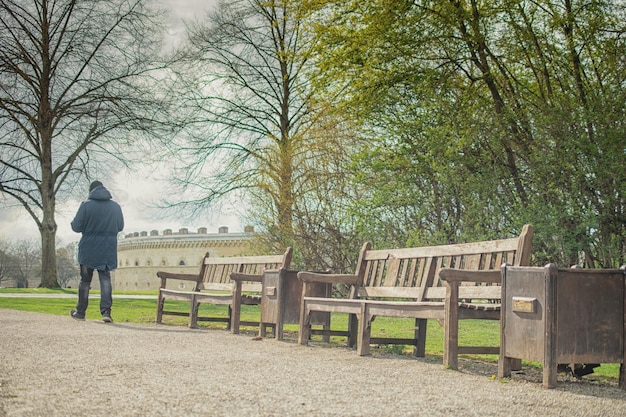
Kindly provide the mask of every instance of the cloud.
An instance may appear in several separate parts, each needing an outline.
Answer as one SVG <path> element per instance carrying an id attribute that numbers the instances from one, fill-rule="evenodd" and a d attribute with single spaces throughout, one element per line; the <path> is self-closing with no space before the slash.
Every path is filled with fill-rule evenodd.
<path id="1" fill-rule="evenodd" d="M 185 23 L 195 20 L 203 18 L 209 10 L 217 4 L 219 0 L 161 0 L 160 3 L 163 7 L 169 10 L 168 32 L 169 38 L 166 43 L 168 49 L 178 44 L 185 36 Z"/>
<path id="2" fill-rule="evenodd" d="M 136 232 L 158 230 L 160 234 L 166 229 L 178 230 L 183 227 L 195 232 L 199 227 L 206 227 L 209 233 L 217 233 L 220 226 L 227 226 L 230 232 L 241 232 L 244 228 L 239 215 L 234 208 L 224 212 L 204 215 L 190 221 L 185 220 L 186 216 L 178 215 L 170 215 L 166 218 L 155 206 L 166 187 L 165 182 L 144 174 L 139 170 L 132 173 L 122 172 L 111 178 L 100 177 L 106 188 L 110 190 L 114 200 L 121 205 L 125 221 L 124 235 Z M 0 239 L 12 241 L 19 240 L 40 240 L 40 235 L 35 222 L 22 207 L 8 207 L 0 210 Z M 70 224 L 82 200 L 69 200 L 57 203 L 57 212 L 55 218 L 57 225 L 57 246 L 63 246 L 79 240 L 81 235 L 72 231 Z M 89 191 L 85 188 L 85 200 Z"/>

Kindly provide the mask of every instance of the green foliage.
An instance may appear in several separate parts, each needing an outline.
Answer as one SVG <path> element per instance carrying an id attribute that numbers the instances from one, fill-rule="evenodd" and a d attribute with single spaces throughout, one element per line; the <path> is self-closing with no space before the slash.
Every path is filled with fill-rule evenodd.
<path id="1" fill-rule="evenodd" d="M 357 119 L 369 133 L 370 143 L 353 161 L 353 182 L 367 191 L 351 206 L 359 232 L 378 246 L 453 242 L 512 235 L 525 223 L 535 224 L 536 263 L 551 261 L 563 266 L 579 262 L 588 267 L 617 267 L 626 262 L 626 171 L 623 165 L 626 131 L 623 115 L 626 92 L 624 85 L 626 42 L 624 22 L 626 7 L 622 2 L 542 2 L 541 6 L 531 2 L 393 2 L 378 0 L 368 2 L 319 0 L 307 2 L 319 38 L 319 71 L 327 88 L 327 98 Z M 339 101 L 333 98 L 335 90 L 343 91 Z"/>

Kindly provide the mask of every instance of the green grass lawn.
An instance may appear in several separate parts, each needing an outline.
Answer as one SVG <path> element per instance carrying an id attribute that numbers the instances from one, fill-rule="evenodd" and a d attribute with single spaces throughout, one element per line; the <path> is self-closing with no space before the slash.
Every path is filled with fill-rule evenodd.
<path id="1" fill-rule="evenodd" d="M 66 316 L 69 318 L 69 311 L 76 305 L 76 298 L 0 298 L 0 308 L 19 310 Z M 156 312 L 156 299 L 133 299 L 115 298 L 112 313 L 115 322 L 142 323 L 154 323 Z M 499 321 L 462 320 L 459 326 L 459 341 L 461 345 L 497 346 L 499 342 Z M 411 337 L 414 323 L 413 319 L 401 319 L 385 317 L 378 317 L 372 324 L 372 336 Z M 426 352 L 428 356 L 443 357 L 443 327 L 435 320 L 429 320 L 427 329 Z M 0 293 L 16 293 L 67 294 L 76 295 L 76 289 L 0 289 Z M 594 376 L 602 378 L 617 379 L 619 374 L 619 364 L 603 364 L 595 370 Z M 199 316 L 227 316 L 227 306 L 220 306 L 201 304 Z M 259 306 L 242 305 L 241 321 L 258 321 L 260 313 Z M 396 354 L 411 354 L 412 346 L 390 345 L 377 348 L 386 352 Z M 332 329 L 345 330 L 347 325 L 347 315 L 335 314 L 332 318 Z M 190 304 L 184 302 L 168 301 L 166 305 L 168 310 L 187 312 Z M 87 319 L 99 320 L 98 299 L 93 299 L 87 312 Z M 166 324 L 185 326 L 189 323 L 186 317 L 165 316 L 163 320 Z M 285 337 L 289 339 L 297 339 L 298 324 L 286 324 L 285 329 Z M 465 357 L 486 362 L 497 362 L 497 355 L 461 355 Z M 208 328 L 225 329 L 225 323 L 200 322 L 199 326 Z M 331 344 L 345 347 L 345 338 L 332 337 Z M 259 329 L 250 327 L 242 327 L 242 332 L 256 334 Z M 126 294 L 156 295 L 155 291 L 149 292 L 127 292 Z M 541 367 L 538 363 L 524 362 L 524 366 Z M 125 294 L 115 291 L 114 295 Z"/>

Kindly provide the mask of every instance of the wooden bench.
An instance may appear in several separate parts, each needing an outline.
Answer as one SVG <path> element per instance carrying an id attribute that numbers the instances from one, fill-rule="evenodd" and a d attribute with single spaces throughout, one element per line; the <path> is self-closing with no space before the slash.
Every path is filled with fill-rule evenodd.
<path id="1" fill-rule="evenodd" d="M 500 266 L 505 262 L 514 265 L 529 265 L 533 231 L 532 225 L 525 225 L 519 237 L 501 240 L 412 248 L 372 250 L 369 242 L 364 244 L 359 255 L 355 274 L 328 274 L 324 275 L 308 272 L 299 272 L 298 277 L 304 282 L 298 343 L 307 344 L 311 334 L 329 334 L 333 336 L 346 336 L 350 347 L 356 343 L 359 356 L 369 354 L 370 343 L 414 345 L 415 356 L 424 356 L 427 319 L 436 319 L 444 323 L 445 332 L 444 349 L 444 365 L 456 369 L 459 353 L 499 353 L 499 347 L 458 347 L 458 319 L 500 319 Z M 377 315 L 415 319 L 414 338 L 371 337 L 371 323 Z M 342 313 L 349 314 L 348 330 L 344 331 L 322 331 L 311 328 L 310 317 L 313 312 Z M 346 284 L 351 290 L 348 298 L 311 297 L 307 288 L 310 283 Z"/>
<path id="2" fill-rule="evenodd" d="M 264 271 L 290 267 L 292 255 L 292 248 L 288 248 L 284 254 L 279 255 L 221 257 L 210 257 L 208 252 L 203 258 L 199 274 L 185 274 L 160 271 L 156 273 L 161 281 L 158 296 L 156 322 L 161 324 L 163 315 L 185 316 L 189 318 L 189 327 L 196 328 L 198 321 L 225 322 L 233 333 L 238 333 L 240 325 L 258 325 L 258 322 L 241 322 L 240 317 L 241 304 L 259 305 L 261 298 L 261 279 Z M 198 317 L 199 304 L 228 305 L 228 312 L 227 317 Z M 190 311 L 186 312 L 173 311 L 165 309 L 165 299 L 173 300 L 186 301 L 190 303 Z M 189 291 L 184 291 L 167 288 L 167 280 L 180 280 L 193 282 L 193 288 Z"/>

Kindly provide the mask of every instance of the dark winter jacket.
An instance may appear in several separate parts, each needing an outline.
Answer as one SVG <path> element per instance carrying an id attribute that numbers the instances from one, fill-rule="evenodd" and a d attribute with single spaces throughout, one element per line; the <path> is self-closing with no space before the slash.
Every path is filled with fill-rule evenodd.
<path id="1" fill-rule="evenodd" d="M 113 201 L 110 193 L 104 186 L 98 186 L 91 191 L 88 200 L 82 202 L 71 224 L 72 230 L 83 234 L 79 243 L 78 260 L 79 264 L 88 266 L 97 270 L 114 270 L 117 266 L 117 236 L 124 226 L 124 221 L 121 207 Z"/>

